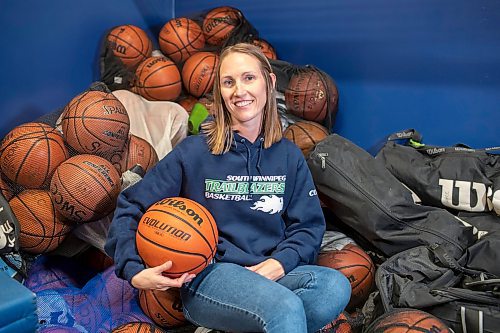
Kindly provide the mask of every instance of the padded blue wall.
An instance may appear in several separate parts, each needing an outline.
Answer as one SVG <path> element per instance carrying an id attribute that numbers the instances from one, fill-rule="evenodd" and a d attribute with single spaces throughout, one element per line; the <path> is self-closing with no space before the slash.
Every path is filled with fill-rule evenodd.
<path id="1" fill-rule="evenodd" d="M 277 50 L 279 58 L 297 64 L 313 64 L 327 72 L 336 80 L 340 93 L 340 105 L 335 131 L 365 148 L 392 132 L 407 128 L 415 128 L 422 132 L 425 142 L 444 145 L 462 142 L 477 147 L 500 145 L 499 127 L 500 121 L 500 2 L 495 0 L 307 0 L 294 0 L 210 1 L 193 0 L 189 1 L 176 1 L 176 16 L 188 15 L 200 10 L 222 5 L 238 7 L 259 31 L 261 36 L 271 42 Z"/>
<path id="2" fill-rule="evenodd" d="M 0 43 L 2 50 L 0 58 L 0 111 L 2 115 L 0 122 L 0 138 L 15 126 L 62 107 L 72 98 L 84 90 L 94 81 L 99 79 L 98 55 L 100 42 L 107 31 L 114 26 L 124 24 L 134 24 L 148 31 L 152 37 L 156 34 L 164 23 L 173 17 L 173 0 L 94 0 L 76 1 L 52 0 L 48 1 L 25 0 L 21 1 L 1 1 L 0 18 Z"/>
<path id="3" fill-rule="evenodd" d="M 194 14 L 202 10 L 221 5 L 229 5 L 239 8 L 266 39 L 274 45 L 281 59 L 297 64 L 313 64 L 327 72 L 336 80 L 340 93 L 340 109 L 334 130 L 366 149 L 387 134 L 401 129 L 413 127 L 423 132 L 425 143 L 444 144 L 463 142 L 475 147 L 499 145 L 497 126 L 500 122 L 500 2 L 496 0 L 373 0 L 290 0 L 285 2 L 276 0 L 227 1 L 121 0 L 89 0 L 81 2 L 24 0 L 20 2 L 2 1 L 0 16 L 1 73 L 0 88 L 0 137 L 14 126 L 61 107 L 98 77 L 97 57 L 100 39 L 110 27 L 121 24 L 134 24 L 148 30 L 153 38 L 170 17 Z"/>

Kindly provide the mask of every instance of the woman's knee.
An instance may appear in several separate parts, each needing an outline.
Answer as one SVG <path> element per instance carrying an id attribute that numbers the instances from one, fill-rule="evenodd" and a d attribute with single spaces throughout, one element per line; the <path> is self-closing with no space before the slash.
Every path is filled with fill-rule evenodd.
<path id="1" fill-rule="evenodd" d="M 342 311 L 348 303 L 350 299 L 351 295 L 351 286 L 349 281 L 346 276 L 339 271 L 333 269 L 329 269 L 324 272 L 323 283 L 319 284 L 323 287 L 323 293 L 326 297 L 335 302 Z"/>

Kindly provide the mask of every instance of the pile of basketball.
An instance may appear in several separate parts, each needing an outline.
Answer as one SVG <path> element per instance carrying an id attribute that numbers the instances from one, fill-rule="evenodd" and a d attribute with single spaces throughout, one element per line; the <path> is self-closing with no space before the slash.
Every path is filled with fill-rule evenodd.
<path id="1" fill-rule="evenodd" d="M 135 164 L 141 164 L 146 171 L 158 161 L 156 153 L 148 142 L 129 133 L 130 123 L 128 114 L 121 102 L 111 93 L 94 90 L 88 90 L 73 98 L 65 107 L 60 119 L 60 126 L 56 127 L 40 122 L 28 122 L 15 127 L 5 136 L 0 145 L 1 192 L 8 200 L 13 211 L 20 223 L 20 247 L 23 251 L 34 254 L 46 253 L 56 249 L 75 225 L 101 219 L 111 213 L 114 209 L 117 197 L 121 189 L 121 174 Z"/>

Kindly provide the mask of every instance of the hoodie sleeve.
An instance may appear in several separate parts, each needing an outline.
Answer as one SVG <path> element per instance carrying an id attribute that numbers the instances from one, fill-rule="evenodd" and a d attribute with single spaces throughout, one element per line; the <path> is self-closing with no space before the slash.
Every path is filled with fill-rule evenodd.
<path id="1" fill-rule="evenodd" d="M 299 265 L 306 264 L 313 264 L 316 260 L 317 256 L 326 227 L 325 220 L 310 171 L 303 157 L 301 155 L 297 165 L 295 176 L 290 185 L 292 187 L 290 200 L 283 215 L 286 225 L 285 234 L 285 238 L 277 247 L 271 256 L 282 264 L 285 270 L 285 274 L 289 272 Z M 287 178 L 293 178 L 290 172 Z"/>
<path id="2" fill-rule="evenodd" d="M 158 201 L 167 197 L 179 196 L 182 180 L 182 167 L 179 149 L 174 149 L 167 155 L 152 169 L 146 174 L 144 178 L 132 186 L 121 192 L 117 199 L 117 203 L 113 218 L 105 245 L 105 252 L 114 260 L 116 275 L 130 282 L 133 276 L 134 276 L 146 267 L 138 253 L 135 240 L 138 223 L 146 210 L 153 204 Z"/>

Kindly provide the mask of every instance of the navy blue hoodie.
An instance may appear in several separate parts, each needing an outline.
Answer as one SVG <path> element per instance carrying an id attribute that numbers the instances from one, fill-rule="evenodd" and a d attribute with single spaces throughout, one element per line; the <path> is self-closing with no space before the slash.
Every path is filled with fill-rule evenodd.
<path id="1" fill-rule="evenodd" d="M 263 139 L 259 137 L 254 144 L 235 133 L 235 139 L 229 152 L 217 156 L 210 152 L 204 135 L 187 137 L 166 156 L 136 184 L 126 189 L 119 195 L 114 216 L 105 247 L 106 252 L 114 259 L 117 276 L 129 280 L 145 267 L 137 252 L 135 238 L 138 222 L 149 206 L 163 198 L 179 196 L 195 200 L 207 208 L 215 218 L 219 234 L 219 240 L 215 260 L 249 266 L 257 264 L 269 258 L 274 258 L 282 264 L 286 274 L 299 265 L 315 263 L 325 228 L 325 221 L 310 172 L 301 151 L 287 139 L 283 139 L 267 149 L 262 148 Z"/>

